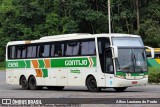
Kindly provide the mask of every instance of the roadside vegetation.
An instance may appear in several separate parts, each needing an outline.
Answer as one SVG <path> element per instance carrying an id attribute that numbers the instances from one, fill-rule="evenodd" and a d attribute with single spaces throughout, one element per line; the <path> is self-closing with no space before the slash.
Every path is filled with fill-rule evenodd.
<path id="1" fill-rule="evenodd" d="M 0 62 L 0 70 L 5 70 L 5 62 Z"/>
<path id="2" fill-rule="evenodd" d="M 160 83 L 160 67 L 149 67 L 148 71 L 150 72 L 148 72 L 149 76 L 149 83 Z"/>
<path id="3" fill-rule="evenodd" d="M 100 33 L 108 33 L 108 23 L 107 0 L 0 0 L 0 58 L 0 62 L 4 62 L 5 58 L 5 53 L 6 45 L 8 41 L 27 40 L 39 39 L 41 37 L 49 35 L 53 35 L 73 33 L 89 33 L 93 34 Z M 160 31 L 160 0 L 111 0 L 111 17 L 112 33 L 119 33 L 136 34 L 141 35 L 146 46 L 150 46 L 155 48 L 160 46 L 160 35 L 159 37 Z"/>

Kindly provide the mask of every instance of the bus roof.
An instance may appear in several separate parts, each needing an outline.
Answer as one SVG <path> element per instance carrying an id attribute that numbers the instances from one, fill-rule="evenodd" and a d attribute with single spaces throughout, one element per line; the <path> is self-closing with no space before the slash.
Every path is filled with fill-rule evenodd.
<path id="1" fill-rule="evenodd" d="M 75 37 L 76 35 L 76 38 L 79 38 L 77 39 L 82 38 L 88 38 L 85 36 L 92 37 L 111 37 L 109 36 L 114 37 L 140 37 L 138 35 L 124 34 L 113 33 L 111 34 L 104 34 L 106 33 L 102 34 L 92 34 L 78 33 L 75 33 L 71 34 L 67 34 L 61 35 L 47 36 L 40 38 L 41 39 L 52 39 L 65 38 Z"/>
<path id="2" fill-rule="evenodd" d="M 8 42 L 7 46 L 8 45 L 23 44 L 28 44 L 32 43 L 45 42 L 54 41 L 69 40 L 79 39 L 88 38 L 103 37 L 111 37 L 109 36 L 114 37 L 141 37 L 137 35 L 127 34 L 121 34 L 117 33 L 107 34 L 108 33 L 100 34 L 94 34 L 80 33 L 74 33 L 72 34 L 66 34 L 60 35 L 56 35 L 41 37 L 41 38 L 37 40 L 35 40 L 27 41 L 29 40 L 25 41 L 26 40 L 22 41 L 12 41 Z"/>

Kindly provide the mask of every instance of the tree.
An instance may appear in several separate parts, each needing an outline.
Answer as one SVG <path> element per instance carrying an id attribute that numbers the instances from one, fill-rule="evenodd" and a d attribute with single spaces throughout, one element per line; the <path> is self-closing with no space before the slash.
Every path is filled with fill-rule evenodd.
<path id="1" fill-rule="evenodd" d="M 0 0 L 0 41 L 1 39 L 0 46 L 0 57 L 1 55 L 0 61 L 4 61 L 5 57 L 5 47 L 8 41 L 23 40 L 39 39 L 41 37 L 49 35 L 53 35 L 71 33 L 108 33 L 108 23 L 107 0 Z M 160 0 L 111 0 L 111 17 L 112 33 L 124 33 L 139 34 L 143 39 L 146 45 L 154 47 L 160 47 L 160 35 L 159 37 L 160 31 Z"/>

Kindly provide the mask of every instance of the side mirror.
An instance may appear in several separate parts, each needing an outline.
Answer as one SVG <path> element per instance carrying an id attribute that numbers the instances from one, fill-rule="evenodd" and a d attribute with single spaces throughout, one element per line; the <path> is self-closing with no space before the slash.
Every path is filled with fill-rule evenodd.
<path id="1" fill-rule="evenodd" d="M 152 47 L 146 46 L 144 47 L 148 49 L 149 49 L 151 54 L 151 57 L 147 57 L 150 58 L 154 58 L 155 52 L 154 54 L 154 49 Z"/>
<path id="2" fill-rule="evenodd" d="M 118 47 L 116 46 L 111 46 L 112 50 L 113 48 L 113 54 L 114 52 L 113 58 L 118 58 Z"/>

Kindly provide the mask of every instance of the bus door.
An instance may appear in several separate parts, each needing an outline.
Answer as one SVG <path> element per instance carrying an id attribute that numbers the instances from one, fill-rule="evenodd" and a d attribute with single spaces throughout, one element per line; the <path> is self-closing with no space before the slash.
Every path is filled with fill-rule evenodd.
<path id="1" fill-rule="evenodd" d="M 106 86 L 111 87 L 113 86 L 114 72 L 114 68 L 112 54 L 111 48 L 107 48 L 105 51 L 104 56 L 104 69 L 103 67 L 106 79 Z"/>

